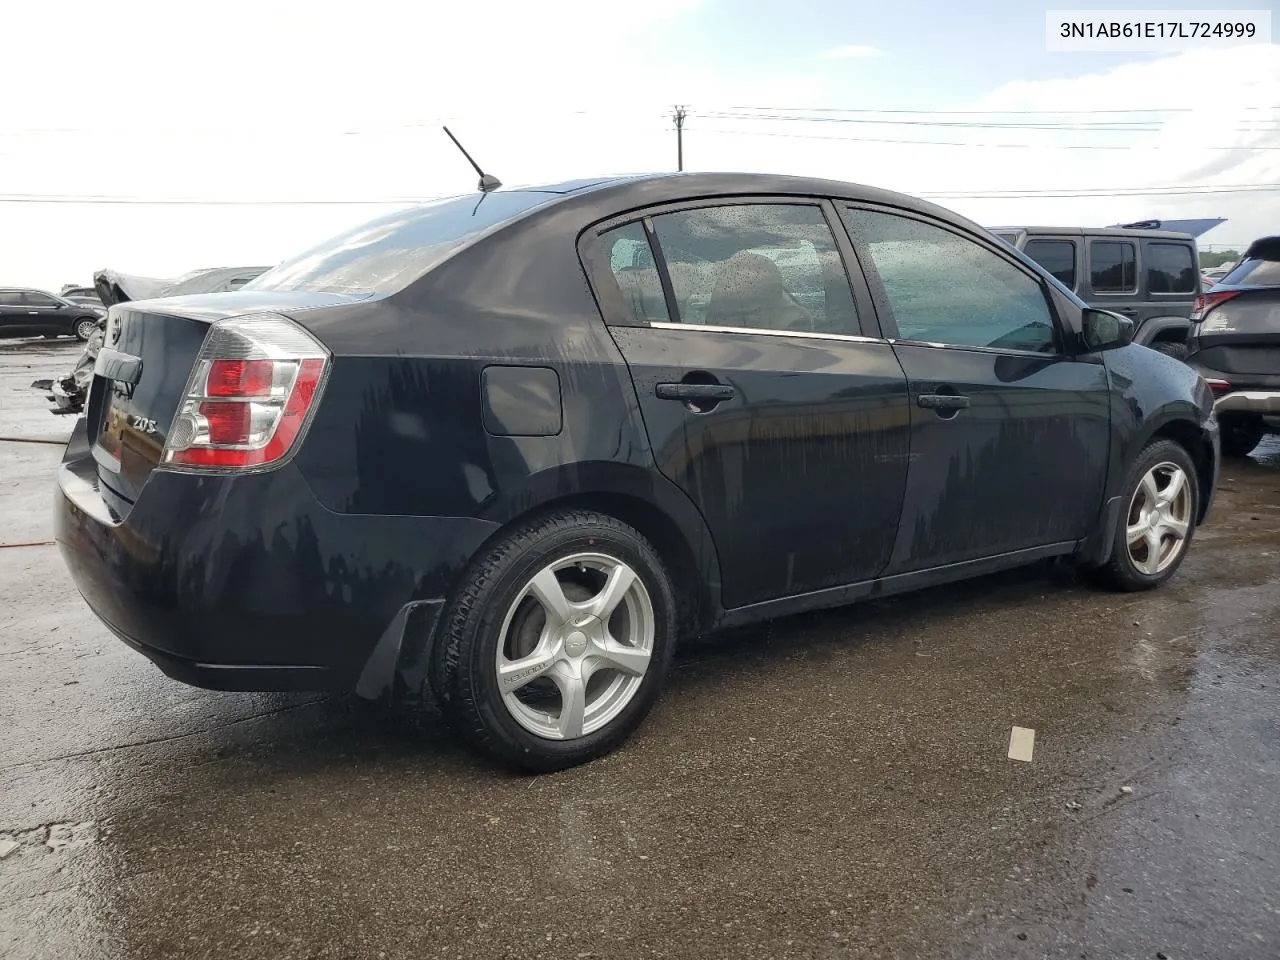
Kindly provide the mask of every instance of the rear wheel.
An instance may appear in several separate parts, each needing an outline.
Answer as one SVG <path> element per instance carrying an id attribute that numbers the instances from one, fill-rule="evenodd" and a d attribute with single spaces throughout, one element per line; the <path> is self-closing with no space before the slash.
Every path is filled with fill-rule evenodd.
<path id="1" fill-rule="evenodd" d="M 1261 417 L 1233 414 L 1219 417 L 1222 451 L 1224 455 L 1234 457 L 1245 457 L 1255 449 L 1266 433 L 1266 427 Z"/>
<path id="2" fill-rule="evenodd" d="M 96 318 L 90 317 L 85 317 L 76 321 L 74 328 L 74 334 L 79 341 L 86 342 L 89 340 L 97 329 L 98 322 Z"/>
<path id="3" fill-rule="evenodd" d="M 509 533 L 475 565 L 453 601 L 441 635 L 433 687 L 449 720 L 466 739 L 487 753 L 529 770 L 543 772 L 566 768 L 600 756 L 618 747 L 639 725 L 658 696 L 673 650 L 675 637 L 674 601 L 670 582 L 655 551 L 639 533 L 614 518 L 588 511 L 566 511 L 539 519 Z"/>
<path id="4" fill-rule="evenodd" d="M 1199 504 L 1199 492 L 1195 466 L 1186 450 L 1174 441 L 1160 439 L 1148 445 L 1134 463 L 1126 483 L 1126 509 L 1118 526 L 1109 563 L 1093 573 L 1106 585 L 1120 590 L 1137 591 L 1157 587 L 1172 577 L 1184 559 L 1193 535 Z"/>

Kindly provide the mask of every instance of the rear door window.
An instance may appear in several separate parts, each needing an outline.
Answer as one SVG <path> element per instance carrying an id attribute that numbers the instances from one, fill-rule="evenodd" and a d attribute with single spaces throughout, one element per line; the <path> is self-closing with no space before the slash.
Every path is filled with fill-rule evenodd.
<path id="1" fill-rule="evenodd" d="M 19 306 L 23 304 L 23 297 L 21 291 L 6 291 L 0 290 L 0 307 L 15 306 Z"/>
<path id="2" fill-rule="evenodd" d="M 678 311 L 678 322 L 733 328 L 856 335 L 861 333 L 849 281 L 833 235 L 821 207 L 815 204 L 745 203 L 720 205 L 658 215 L 651 221 L 668 271 Z"/>
<path id="3" fill-rule="evenodd" d="M 1144 262 L 1149 292 L 1155 294 L 1191 294 L 1195 292 L 1197 268 L 1190 244 L 1154 241 L 1144 241 Z"/>
<path id="4" fill-rule="evenodd" d="M 1094 293 L 1111 294 L 1131 294 L 1137 292 L 1136 249 L 1133 241 L 1091 240 L 1090 245 L 1090 278 Z"/>
<path id="5" fill-rule="evenodd" d="M 1074 290 L 1076 283 L 1076 244 L 1069 240 L 1038 239 L 1029 241 L 1023 251 L 1068 288 Z"/>
<path id="6" fill-rule="evenodd" d="M 623 307 L 626 312 L 623 322 L 638 324 L 670 321 L 660 277 L 643 223 L 635 222 L 617 228 L 602 235 L 609 258 L 610 268 L 622 296 Z"/>

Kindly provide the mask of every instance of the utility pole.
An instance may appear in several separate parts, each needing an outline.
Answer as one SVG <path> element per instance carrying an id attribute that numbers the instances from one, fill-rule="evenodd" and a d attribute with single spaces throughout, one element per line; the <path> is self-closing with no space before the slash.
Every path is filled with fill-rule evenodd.
<path id="1" fill-rule="evenodd" d="M 677 167 L 678 171 L 683 171 L 683 126 L 687 113 L 684 105 L 676 105 L 674 109 L 673 118 L 677 135 Z"/>

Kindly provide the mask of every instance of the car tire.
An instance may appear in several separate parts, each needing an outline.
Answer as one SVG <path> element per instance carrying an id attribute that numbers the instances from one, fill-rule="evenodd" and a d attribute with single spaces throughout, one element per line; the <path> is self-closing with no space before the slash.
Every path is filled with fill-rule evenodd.
<path id="1" fill-rule="evenodd" d="M 507 532 L 474 563 L 450 603 L 436 647 L 431 686 L 444 715 L 459 734 L 486 754 L 530 772 L 552 772 L 592 760 L 616 749 L 636 730 L 658 697 L 675 646 L 675 603 L 671 582 L 656 551 L 638 532 L 615 518 L 592 511 L 569 510 L 543 516 Z"/>
<path id="2" fill-rule="evenodd" d="M 73 330 L 73 335 L 82 342 L 87 342 L 97 330 L 99 320 L 95 317 L 83 317 L 76 320 Z"/>
<path id="3" fill-rule="evenodd" d="M 1171 440 L 1159 439 L 1147 445 L 1132 465 L 1124 486 L 1124 505 L 1116 531 L 1111 557 L 1107 564 L 1090 572 L 1094 580 L 1110 588 L 1125 591 L 1149 590 L 1161 585 L 1171 578 L 1184 560 L 1194 534 L 1200 501 L 1197 471 L 1186 449 Z M 1172 495 L 1168 491 L 1174 483 L 1180 484 Z"/>
<path id="4" fill-rule="evenodd" d="M 1158 341 L 1150 344 L 1151 349 L 1181 361 L 1185 361 L 1189 355 L 1189 349 L 1187 345 L 1178 341 Z"/>
<path id="5" fill-rule="evenodd" d="M 1237 458 L 1247 457 L 1260 443 L 1267 432 L 1266 427 L 1261 417 L 1256 417 L 1228 414 L 1219 417 L 1222 455 Z"/>

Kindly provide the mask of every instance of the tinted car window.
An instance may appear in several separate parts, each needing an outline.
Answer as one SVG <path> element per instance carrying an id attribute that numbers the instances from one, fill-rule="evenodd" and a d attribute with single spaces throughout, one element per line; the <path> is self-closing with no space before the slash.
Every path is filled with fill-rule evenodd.
<path id="1" fill-rule="evenodd" d="M 1136 252 L 1133 242 L 1123 241 L 1095 240 L 1090 242 L 1090 257 L 1091 283 L 1094 291 L 1116 293 L 1136 291 Z"/>
<path id="2" fill-rule="evenodd" d="M 1076 247 L 1074 242 L 1063 240 L 1032 240 L 1026 244 L 1024 252 L 1043 267 L 1056 278 L 1069 288 L 1075 288 L 1075 263 Z"/>
<path id="3" fill-rule="evenodd" d="M 22 305 L 23 301 L 22 295 L 20 291 L 0 291 L 0 306 L 15 306 Z"/>
<path id="4" fill-rule="evenodd" d="M 1186 243 L 1150 242 L 1145 246 L 1144 263 L 1147 270 L 1148 288 L 1150 293 L 1195 293 L 1197 269 L 1191 247 Z"/>
<path id="5" fill-rule="evenodd" d="M 1255 242 L 1246 253 L 1245 257 L 1219 281 L 1224 285 L 1233 284 L 1260 285 L 1280 284 L 1280 237 L 1263 242 Z"/>
<path id="6" fill-rule="evenodd" d="M 389 214 L 352 229 L 273 268 L 240 288 L 245 290 L 312 291 L 388 294 L 398 292 L 475 235 L 555 198 L 553 194 L 524 191 L 498 192 L 442 200 Z"/>
<path id="7" fill-rule="evenodd" d="M 25 294 L 25 301 L 28 306 L 39 307 L 56 307 L 60 305 L 59 301 L 48 295 L 37 291 L 27 291 Z"/>
<path id="8" fill-rule="evenodd" d="M 611 271 L 618 285 L 627 314 L 626 322 L 644 323 L 653 322 L 667 322 L 669 317 L 661 282 L 643 224 L 638 221 L 615 229 L 602 236 L 609 255 Z"/>
<path id="9" fill-rule="evenodd" d="M 1041 284 L 1019 268 L 976 243 L 940 227 L 896 215 L 852 209 L 851 214 L 855 242 L 868 251 L 870 262 L 902 339 L 957 345 L 1050 352 L 1055 349 L 1053 322 Z"/>
<path id="10" fill-rule="evenodd" d="M 716 326 L 850 334 L 860 333 L 848 279 L 829 226 L 820 206 L 793 204 L 741 204 L 710 207 L 656 216 L 653 221 L 656 236 L 666 261 L 681 322 Z"/>

